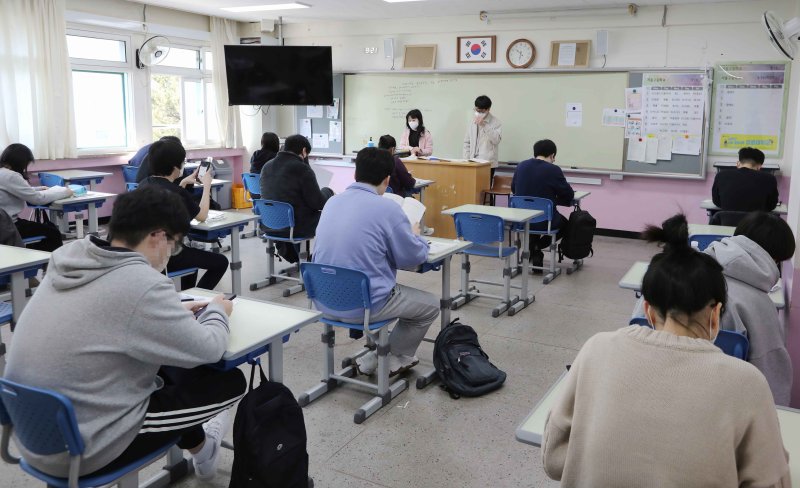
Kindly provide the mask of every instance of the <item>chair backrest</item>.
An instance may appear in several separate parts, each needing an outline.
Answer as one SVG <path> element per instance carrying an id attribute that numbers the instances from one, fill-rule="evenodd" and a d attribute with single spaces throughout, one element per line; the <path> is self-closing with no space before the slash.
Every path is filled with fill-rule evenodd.
<path id="1" fill-rule="evenodd" d="M 66 186 L 65 182 L 63 178 L 57 175 L 50 173 L 43 173 L 38 174 L 40 181 L 42 185 L 50 187 L 57 186 Z"/>
<path id="2" fill-rule="evenodd" d="M 722 350 L 726 354 L 743 360 L 747 360 L 749 348 L 749 341 L 746 336 L 736 331 L 724 330 L 720 330 L 714 344 Z"/>
<path id="3" fill-rule="evenodd" d="M 504 222 L 501 217 L 484 214 L 467 212 L 460 212 L 453 215 L 455 222 L 457 236 L 465 240 L 470 241 L 476 244 L 489 244 L 497 242 L 504 242 Z"/>
<path id="4" fill-rule="evenodd" d="M 69 399 L 58 393 L 49 390 L 31 387 L 0 378 L 0 424 L 5 425 L 11 424 L 18 439 L 27 450 L 39 455 L 49 455 L 68 451 L 72 457 L 82 454 L 84 449 L 73 407 Z"/>
<path id="5" fill-rule="evenodd" d="M 511 187 L 513 176 L 495 174 L 492 180 L 491 185 L 491 190 L 496 193 L 511 193 Z"/>
<path id="6" fill-rule="evenodd" d="M 138 188 L 139 184 L 134 182 L 127 182 L 126 185 L 126 191 L 130 192 Z"/>
<path id="7" fill-rule="evenodd" d="M 300 264 L 300 268 L 303 280 L 309 299 L 313 301 L 318 308 L 338 311 L 369 310 L 371 306 L 370 283 L 368 276 L 360 271 L 336 266 L 305 262 Z"/>
<path id="8" fill-rule="evenodd" d="M 393 189 L 391 188 L 393 187 L 387 186 L 385 191 L 386 193 L 390 193 L 390 194 L 394 193 Z"/>
<path id="9" fill-rule="evenodd" d="M 510 208 L 517 208 L 537 210 L 544 212 L 543 215 L 530 220 L 531 224 L 543 222 L 548 222 L 552 221 L 554 208 L 553 203 L 551 200 L 544 198 L 524 196 L 512 196 L 510 202 Z"/>
<path id="10" fill-rule="evenodd" d="M 122 167 L 123 176 L 125 183 L 136 183 L 136 179 L 139 168 L 138 166 L 126 165 Z"/>
<path id="11" fill-rule="evenodd" d="M 254 194 L 259 196 L 261 191 L 260 186 L 260 174 L 254 173 L 242 173 L 242 180 L 246 191 L 252 196 L 247 199 L 253 202 L 252 195 Z"/>
<path id="12" fill-rule="evenodd" d="M 729 236 L 724 235 L 704 234 L 694 234 L 689 236 L 689 244 L 694 247 L 701 251 L 705 250 L 710 244 L 714 242 L 719 241 Z"/>
<path id="13" fill-rule="evenodd" d="M 646 317 L 634 317 L 629 320 L 629 325 L 635 325 L 644 326 L 652 329 L 653 328 Z"/>
<path id="14" fill-rule="evenodd" d="M 736 227 L 742 219 L 746 216 L 748 212 L 736 211 L 717 211 L 711 217 L 709 221 L 709 225 L 719 225 Z"/>
<path id="15" fill-rule="evenodd" d="M 261 223 L 266 227 L 273 230 L 279 230 L 287 228 L 293 229 L 295 224 L 293 207 L 288 203 L 270 200 L 258 199 L 253 200 L 254 206 L 254 212 L 260 216 Z"/>

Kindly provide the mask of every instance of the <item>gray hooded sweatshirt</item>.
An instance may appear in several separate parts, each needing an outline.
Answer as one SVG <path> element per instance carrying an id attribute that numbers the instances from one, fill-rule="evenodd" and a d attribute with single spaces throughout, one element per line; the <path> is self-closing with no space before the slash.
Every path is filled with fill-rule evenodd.
<path id="1" fill-rule="evenodd" d="M 788 407 L 793 377 L 791 361 L 785 345 L 784 331 L 774 304 L 767 294 L 779 279 L 779 271 L 775 262 L 765 250 L 744 235 L 726 238 L 712 244 L 704 251 L 715 258 L 723 268 L 728 290 L 728 302 L 721 320 L 723 329 L 746 332 L 750 345 L 748 361 L 758 368 L 767 379 L 776 404 Z"/>
<path id="2" fill-rule="evenodd" d="M 154 269 L 142 254 L 131 251 L 115 251 L 102 246 L 108 244 L 98 239 L 89 237 L 58 248 L 52 255 L 47 274 L 21 316 L 11 344 L 5 378 L 13 381 L 57 391 L 72 401 L 85 447 L 81 468 L 81 475 L 97 471 L 119 456 L 136 436 L 144 419 L 151 394 L 164 385 L 156 371 L 163 365 L 189 368 L 218 361 L 226 349 L 229 333 L 227 317 L 221 305 L 209 305 L 198 319 L 183 307 L 171 280 Z M 21 449 L 26 460 L 35 467 L 52 475 L 67 476 L 69 463 L 67 455 L 37 456 Z"/>

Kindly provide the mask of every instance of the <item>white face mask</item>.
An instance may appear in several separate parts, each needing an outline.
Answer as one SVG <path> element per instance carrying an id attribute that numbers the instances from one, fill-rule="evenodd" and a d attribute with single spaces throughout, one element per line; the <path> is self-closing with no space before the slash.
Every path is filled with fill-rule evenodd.
<path id="1" fill-rule="evenodd" d="M 411 130 L 416 130 L 419 126 L 419 124 L 417 120 L 413 120 L 413 119 L 409 121 L 408 124 Z"/>
<path id="2" fill-rule="evenodd" d="M 475 116 L 475 117 L 482 118 L 485 116 L 485 113 L 480 112 L 476 111 L 474 112 Z"/>

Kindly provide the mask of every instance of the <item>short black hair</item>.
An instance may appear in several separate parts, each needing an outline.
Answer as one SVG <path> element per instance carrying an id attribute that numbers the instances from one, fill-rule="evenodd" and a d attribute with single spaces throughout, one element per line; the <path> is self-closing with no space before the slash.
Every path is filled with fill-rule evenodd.
<path id="1" fill-rule="evenodd" d="M 777 262 L 785 261 L 794 255 L 796 245 L 795 238 L 790 227 L 783 219 L 771 212 L 750 212 L 740 221 L 735 230 L 734 235 L 744 235 L 762 248 Z"/>
<path id="2" fill-rule="evenodd" d="M 189 231 L 191 218 L 181 199 L 177 194 L 154 185 L 144 185 L 135 190 L 118 195 L 113 206 L 112 214 L 109 226 L 109 240 L 115 239 L 123 242 L 132 247 L 139 245 L 149 233 L 159 230 L 163 230 L 168 234 L 176 237 L 185 235 Z"/>
<path id="3" fill-rule="evenodd" d="M 0 155 L 0 167 L 5 167 L 20 174 L 25 180 L 29 179 L 27 168 L 34 160 L 34 156 L 31 150 L 26 145 L 19 143 L 11 143 Z"/>
<path id="4" fill-rule="evenodd" d="M 181 145 L 182 147 L 182 142 L 179 137 L 172 135 L 167 135 L 162 137 L 158 140 L 162 141 L 166 141 L 176 143 Z"/>
<path id="5" fill-rule="evenodd" d="M 378 147 L 381 149 L 385 149 L 387 150 L 392 148 L 396 148 L 396 141 L 394 137 L 390 135 L 384 135 L 379 138 Z"/>
<path id="6" fill-rule="evenodd" d="M 284 150 L 295 154 L 300 155 L 305 148 L 308 153 L 312 152 L 311 151 L 311 144 L 305 136 L 299 134 L 295 134 L 290 136 L 286 138 L 284 145 Z"/>
<path id="7" fill-rule="evenodd" d="M 174 168 L 180 168 L 186 157 L 186 152 L 182 145 L 168 140 L 159 140 L 152 144 L 148 152 L 148 157 L 152 174 L 158 176 L 167 176 L 171 174 Z"/>
<path id="8" fill-rule="evenodd" d="M 743 163 L 752 163 L 759 166 L 764 164 L 765 157 L 764 153 L 760 150 L 755 148 L 749 147 L 744 147 L 739 150 L 738 155 L 739 161 Z"/>
<path id="9" fill-rule="evenodd" d="M 261 139 L 261 149 L 266 150 L 277 153 L 280 149 L 280 143 L 278 135 L 274 133 L 270 132 L 263 132 Z"/>
<path id="10" fill-rule="evenodd" d="M 661 227 L 649 226 L 643 233 L 643 237 L 650 242 L 659 242 L 663 244 L 663 251 L 653 257 L 642 281 L 642 294 L 647 302 L 665 319 L 669 316 L 688 329 L 691 325 L 683 322 L 684 318 L 689 318 L 709 305 L 722 304 L 724 309 L 727 298 L 727 288 L 721 265 L 710 255 L 697 251 L 690 246 L 688 238 L 688 225 L 685 215 L 679 214 L 664 221 Z"/>
<path id="11" fill-rule="evenodd" d="M 374 147 L 368 147 L 360 150 L 357 154 L 355 162 L 355 180 L 358 182 L 367 183 L 376 186 L 380 185 L 386 177 L 390 176 L 394 168 L 394 159 L 388 151 Z"/>
<path id="12" fill-rule="evenodd" d="M 551 140 L 547 139 L 543 139 L 536 142 L 533 147 L 534 157 L 537 158 L 540 156 L 547 157 L 557 154 L 557 148 L 555 143 Z"/>
<path id="13" fill-rule="evenodd" d="M 407 128 L 411 131 L 411 129 L 408 123 L 409 118 L 417 119 L 419 124 L 416 130 L 421 134 L 425 132 L 423 117 L 421 111 L 418 109 L 411 109 L 407 114 L 405 120 Z"/>
<path id="14" fill-rule="evenodd" d="M 475 100 L 474 106 L 477 108 L 482 109 L 490 109 L 492 105 L 492 101 L 489 97 L 485 95 L 478 96 Z"/>

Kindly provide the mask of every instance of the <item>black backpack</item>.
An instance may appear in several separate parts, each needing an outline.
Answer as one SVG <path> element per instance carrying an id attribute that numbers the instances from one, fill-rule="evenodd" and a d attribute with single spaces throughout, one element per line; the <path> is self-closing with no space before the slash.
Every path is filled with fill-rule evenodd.
<path id="1" fill-rule="evenodd" d="M 596 227 L 596 221 L 589 212 L 579 209 L 571 212 L 559 246 L 559 263 L 565 257 L 569 259 L 576 260 L 582 259 L 593 255 L 592 243 Z"/>
<path id="2" fill-rule="evenodd" d="M 306 450 L 307 438 L 302 410 L 289 389 L 281 383 L 268 381 L 260 365 L 261 384 L 253 389 L 253 382 L 256 365 L 252 366 L 249 391 L 241 400 L 236 414 L 233 429 L 234 457 L 229 488 L 306 488 L 314 485 L 308 477 L 309 458 Z"/>
<path id="3" fill-rule="evenodd" d="M 477 397 L 500 388 L 506 379 L 506 374 L 489 361 L 488 355 L 484 352 L 479 343 L 477 334 L 472 327 L 460 323 L 457 317 L 445 328 L 438 335 L 435 341 L 433 356 L 434 365 L 442 384 L 442 388 L 449 392 L 451 397 L 456 399 L 462 396 Z"/>

